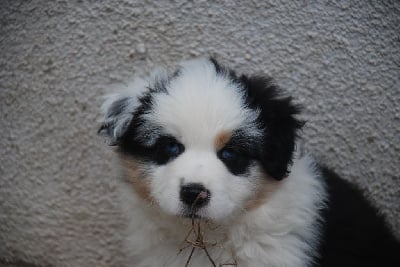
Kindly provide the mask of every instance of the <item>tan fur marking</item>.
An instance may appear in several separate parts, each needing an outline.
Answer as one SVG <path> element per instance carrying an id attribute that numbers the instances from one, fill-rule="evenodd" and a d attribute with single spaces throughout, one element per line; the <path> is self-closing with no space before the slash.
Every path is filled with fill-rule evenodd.
<path id="1" fill-rule="evenodd" d="M 127 180 L 132 186 L 135 191 L 140 197 L 149 202 L 152 203 L 152 198 L 150 194 L 150 190 L 149 185 L 146 181 L 145 177 L 145 173 L 140 169 L 140 164 L 134 159 L 121 155 L 119 155 L 119 159 L 120 158 L 126 174 L 127 176 Z"/>
<path id="2" fill-rule="evenodd" d="M 260 179 L 259 183 L 255 188 L 254 193 L 251 198 L 247 200 L 245 207 L 246 210 L 249 211 L 253 210 L 263 205 L 274 192 L 277 191 L 281 184 L 281 182 L 267 176 L 261 176 Z"/>
<path id="3" fill-rule="evenodd" d="M 231 137 L 231 133 L 229 132 L 225 132 L 225 131 L 218 134 L 217 135 L 214 142 L 214 146 L 216 149 L 218 151 L 224 147 L 229 141 Z"/>

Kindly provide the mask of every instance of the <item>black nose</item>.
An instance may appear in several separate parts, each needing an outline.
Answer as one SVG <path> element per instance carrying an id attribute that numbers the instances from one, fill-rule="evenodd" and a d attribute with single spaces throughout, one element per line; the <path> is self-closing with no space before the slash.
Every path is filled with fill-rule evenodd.
<path id="1" fill-rule="evenodd" d="M 190 183 L 192 184 L 182 185 L 181 187 L 180 194 L 180 198 L 182 202 L 192 207 L 200 208 L 208 203 L 210 198 L 210 193 L 202 184 L 194 183 Z"/>

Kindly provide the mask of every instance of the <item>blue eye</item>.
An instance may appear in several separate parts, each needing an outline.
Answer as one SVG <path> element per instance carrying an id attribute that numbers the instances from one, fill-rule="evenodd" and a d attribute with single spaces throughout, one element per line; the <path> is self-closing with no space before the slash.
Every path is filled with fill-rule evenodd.
<path id="1" fill-rule="evenodd" d="M 157 141 L 155 145 L 151 148 L 151 152 L 152 152 L 150 155 L 155 162 L 160 165 L 165 164 L 170 161 L 178 157 L 178 156 L 184 152 L 185 148 L 185 147 L 174 138 L 169 136 L 161 136 Z"/>
<path id="2" fill-rule="evenodd" d="M 181 152 L 181 148 L 179 144 L 177 143 L 168 143 L 165 147 L 165 152 L 171 156 L 175 156 L 179 154 Z"/>
<path id="3" fill-rule="evenodd" d="M 229 149 L 223 149 L 220 153 L 220 157 L 225 160 L 232 160 L 236 158 L 236 154 L 233 150 Z"/>

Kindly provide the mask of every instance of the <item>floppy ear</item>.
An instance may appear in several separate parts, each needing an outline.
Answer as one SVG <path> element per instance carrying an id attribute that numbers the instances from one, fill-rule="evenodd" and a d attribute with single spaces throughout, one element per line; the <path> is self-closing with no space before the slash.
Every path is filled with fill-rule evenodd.
<path id="1" fill-rule="evenodd" d="M 279 88 L 272 83 L 272 79 L 260 77 L 251 77 L 241 76 L 240 80 L 246 91 L 246 97 L 247 103 L 251 108 L 260 110 L 258 121 L 264 132 L 264 137 L 263 144 L 258 153 L 262 164 L 266 172 L 272 177 L 278 180 L 285 178 L 289 173 L 288 168 L 292 161 L 292 157 L 295 147 L 295 143 L 298 130 L 302 127 L 304 123 L 294 117 L 299 113 L 299 107 L 293 104 L 290 97 L 280 97 Z"/>
<path id="2" fill-rule="evenodd" d="M 98 131 L 98 134 L 107 138 L 109 145 L 114 146 L 119 144 L 121 139 L 127 130 L 133 118 L 135 111 L 140 105 L 139 97 L 148 89 L 144 81 L 140 80 L 132 84 L 127 86 L 126 90 L 118 93 L 107 95 L 104 104 L 102 105 L 102 109 L 104 116 L 101 127 Z"/>

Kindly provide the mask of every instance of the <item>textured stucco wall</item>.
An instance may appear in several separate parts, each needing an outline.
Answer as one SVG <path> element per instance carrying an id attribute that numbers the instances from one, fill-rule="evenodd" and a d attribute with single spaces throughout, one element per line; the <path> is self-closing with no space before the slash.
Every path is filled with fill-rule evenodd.
<path id="1" fill-rule="evenodd" d="M 0 5 L 0 108 L 1 113 L 0 166 L 0 258 L 22 262 L 58 266 L 120 266 L 123 258 L 119 251 L 124 222 L 118 208 L 111 164 L 112 152 L 96 134 L 101 96 L 112 84 L 124 81 L 134 74 L 141 75 L 159 64 L 171 64 L 184 58 L 213 55 L 231 67 L 247 73 L 267 73 L 275 78 L 277 83 L 295 96 L 296 102 L 305 106 L 304 117 L 309 121 L 304 131 L 308 150 L 347 178 L 359 184 L 384 212 L 396 231 L 400 231 L 400 11 L 400 1 L 327 1 L 220 1 L 139 1 L 118 0 L 100 1 L 27 1 L 1 0 Z"/>

